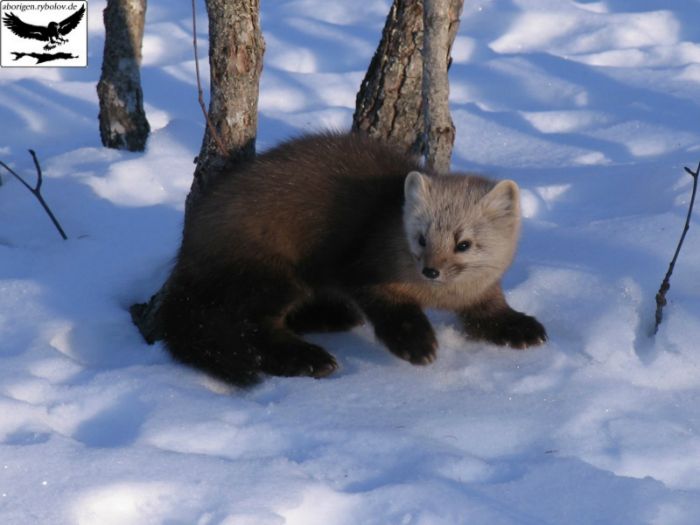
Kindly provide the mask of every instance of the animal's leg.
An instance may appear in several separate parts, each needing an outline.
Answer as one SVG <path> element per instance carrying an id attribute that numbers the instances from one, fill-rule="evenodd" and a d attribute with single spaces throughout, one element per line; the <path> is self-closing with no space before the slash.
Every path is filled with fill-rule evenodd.
<path id="1" fill-rule="evenodd" d="M 363 318 L 356 305 L 348 299 L 339 295 L 322 292 L 317 294 L 309 301 L 303 303 L 288 314 L 286 318 L 286 324 L 293 331 L 297 333 L 345 331 L 363 323 Z"/>
<path id="2" fill-rule="evenodd" d="M 544 343 L 547 339 L 546 331 L 542 324 L 533 317 L 514 310 L 507 303 L 503 294 L 500 284 L 495 284 L 479 302 L 457 312 L 462 321 L 463 327 L 467 334 L 477 339 L 485 340 L 500 345 L 506 345 L 520 349 Z"/>
<path id="3" fill-rule="evenodd" d="M 380 287 L 364 288 L 357 292 L 355 297 L 360 307 L 374 327 L 376 337 L 386 345 L 390 351 L 399 357 L 419 366 L 432 362 L 436 356 L 437 341 L 432 326 L 419 305 L 408 301 L 398 301 L 392 298 L 390 294 L 384 293 Z"/>

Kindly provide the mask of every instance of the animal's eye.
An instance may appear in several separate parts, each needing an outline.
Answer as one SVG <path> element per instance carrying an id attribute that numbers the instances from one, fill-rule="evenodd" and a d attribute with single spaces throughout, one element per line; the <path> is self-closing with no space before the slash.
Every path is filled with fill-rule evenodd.
<path id="1" fill-rule="evenodd" d="M 423 234 L 420 234 L 418 238 L 418 243 L 421 247 L 425 247 L 426 245 L 426 240 Z"/>
<path id="2" fill-rule="evenodd" d="M 456 245 L 455 250 L 457 252 L 465 252 L 470 249 L 471 245 L 472 245 L 471 241 L 466 240 L 460 242 Z"/>

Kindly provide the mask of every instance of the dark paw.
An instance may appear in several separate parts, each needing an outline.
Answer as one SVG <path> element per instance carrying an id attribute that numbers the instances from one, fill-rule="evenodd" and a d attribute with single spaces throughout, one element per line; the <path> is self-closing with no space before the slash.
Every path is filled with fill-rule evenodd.
<path id="1" fill-rule="evenodd" d="M 471 335 L 498 345 L 507 346 L 517 349 L 522 349 L 543 344 L 547 339 L 547 334 L 543 325 L 535 318 L 516 311 L 510 311 L 496 318 L 471 321 L 465 323 L 466 330 Z"/>
<path id="2" fill-rule="evenodd" d="M 334 357 L 319 346 L 299 340 L 277 345 L 264 355 L 261 367 L 265 373 L 278 376 L 308 376 L 318 378 L 328 376 L 337 369 L 338 365 Z"/>
<path id="3" fill-rule="evenodd" d="M 415 341 L 404 344 L 400 347 L 390 348 L 395 355 L 415 365 L 426 365 L 432 363 L 436 358 L 437 341 L 433 338 L 432 340 Z"/>
<path id="4" fill-rule="evenodd" d="M 381 339 L 393 354 L 416 365 L 425 365 L 434 361 L 436 357 L 437 341 L 433 331 L 429 324 L 427 326 L 422 323 L 413 323 L 406 321 L 389 330 L 385 329 L 377 332 L 377 336 Z"/>
<path id="5" fill-rule="evenodd" d="M 304 305 L 289 314 L 286 319 L 287 326 L 296 333 L 323 332 L 332 332 L 347 331 L 356 326 L 361 325 L 364 321 L 362 316 L 358 310 L 352 303 L 340 300 L 319 300 Z"/>

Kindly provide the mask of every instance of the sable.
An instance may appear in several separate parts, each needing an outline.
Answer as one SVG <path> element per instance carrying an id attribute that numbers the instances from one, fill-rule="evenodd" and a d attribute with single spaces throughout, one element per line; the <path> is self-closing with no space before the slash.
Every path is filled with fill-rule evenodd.
<path id="1" fill-rule="evenodd" d="M 324 377 L 339 367 L 334 357 L 323 348 L 305 341 L 299 333 L 309 331 L 345 330 L 367 319 L 373 326 L 377 337 L 394 354 L 415 364 L 428 364 L 436 358 L 437 340 L 423 307 L 443 308 L 457 312 L 467 335 L 518 349 L 543 343 L 547 335 L 539 321 L 508 307 L 498 282 L 514 256 L 520 225 L 519 190 L 513 181 L 496 182 L 474 175 L 440 175 L 420 173 L 418 161 L 363 135 L 328 133 L 294 139 L 240 165 L 211 184 L 193 204 L 185 222 L 181 248 L 164 294 L 160 312 L 164 340 L 174 358 L 236 385 L 255 383 L 261 374 Z"/>

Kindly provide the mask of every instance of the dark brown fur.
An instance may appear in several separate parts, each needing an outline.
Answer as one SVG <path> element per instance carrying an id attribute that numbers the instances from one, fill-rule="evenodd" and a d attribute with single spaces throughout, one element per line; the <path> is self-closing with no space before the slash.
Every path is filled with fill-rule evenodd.
<path id="1" fill-rule="evenodd" d="M 161 310 L 166 344 L 175 358 L 234 384 L 243 385 L 257 381 L 259 374 L 325 376 L 337 368 L 336 360 L 323 349 L 300 338 L 298 332 L 347 329 L 361 322 L 363 313 L 374 326 L 378 338 L 395 354 L 418 365 L 434 360 L 437 339 L 421 308 L 442 305 L 426 299 L 435 285 L 420 278 L 403 231 L 404 183 L 408 172 L 419 169 L 415 161 L 379 143 L 358 135 L 328 133 L 304 137 L 282 144 L 221 178 L 195 205 L 187 216 L 182 243 Z M 460 312 L 466 331 L 476 337 L 517 347 L 541 343 L 547 336 L 537 320 L 509 309 L 497 283 L 503 270 L 499 268 L 491 282 L 475 283 L 461 301 L 450 296 L 449 307 Z M 484 194 L 493 187 L 493 183 L 475 177 L 473 184 Z"/>

